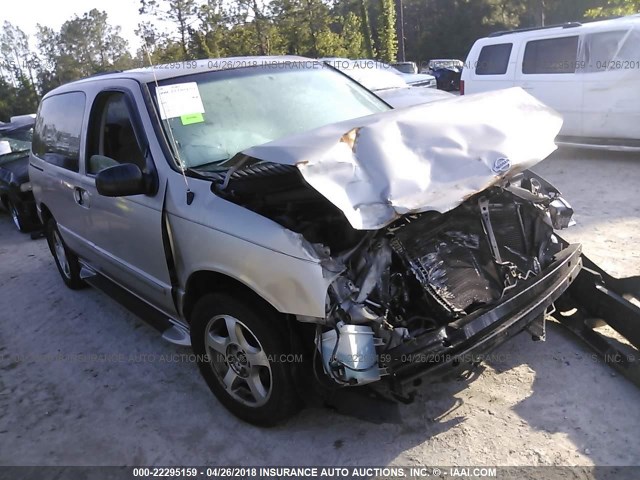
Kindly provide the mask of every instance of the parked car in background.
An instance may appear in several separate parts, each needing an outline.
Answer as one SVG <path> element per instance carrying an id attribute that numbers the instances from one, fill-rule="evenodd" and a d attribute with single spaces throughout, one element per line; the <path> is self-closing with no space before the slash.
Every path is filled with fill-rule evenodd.
<path id="1" fill-rule="evenodd" d="M 390 65 L 400 72 L 406 74 L 415 74 L 419 73 L 418 68 L 415 62 L 397 62 Z"/>
<path id="2" fill-rule="evenodd" d="M 413 87 L 430 88 L 437 89 L 437 82 L 434 76 L 429 74 L 415 73 L 403 73 L 396 70 L 397 74 L 400 75 L 407 84 Z M 389 67 L 387 64 L 382 63 L 382 65 Z"/>
<path id="3" fill-rule="evenodd" d="M 458 91 L 460 88 L 460 80 L 463 67 L 463 63 L 461 60 L 453 59 L 431 59 L 428 63 L 425 73 L 428 73 L 432 75 L 436 78 L 437 88 L 446 91 Z"/>
<path id="4" fill-rule="evenodd" d="M 399 108 L 451 98 L 453 95 L 434 89 L 409 86 L 404 79 L 385 64 L 368 60 L 353 60 L 338 58 L 326 58 L 321 60 L 346 74 L 380 97 L 395 108 Z"/>
<path id="5" fill-rule="evenodd" d="M 426 74 L 410 73 L 404 73 L 390 65 L 380 61 L 369 59 L 357 59 L 353 60 L 345 58 L 335 57 L 325 57 L 318 59 L 321 61 L 335 63 L 336 69 L 338 67 L 337 63 L 344 61 L 345 62 L 358 62 L 357 67 L 360 68 L 372 69 L 386 71 L 390 72 L 399 77 L 407 84 L 413 87 L 437 88 L 436 80 L 434 76 Z"/>
<path id="6" fill-rule="evenodd" d="M 0 202 L 9 212 L 17 229 L 23 232 L 31 231 L 40 226 L 37 214 L 28 173 L 29 157 L 31 145 L 31 140 L 35 117 L 25 116 L 13 117 L 11 122 L 0 125 Z"/>
<path id="7" fill-rule="evenodd" d="M 370 383 L 394 398 L 410 401 L 418 379 L 436 380 L 472 367 L 488 351 L 527 327 L 543 336 L 545 312 L 580 272 L 580 244 L 568 245 L 553 230 L 569 226 L 573 212 L 556 189 L 528 169 L 551 153 L 562 120 L 554 111 L 518 89 L 395 110 L 345 74 L 301 57 L 245 57 L 191 61 L 189 69 L 147 68 L 92 77 L 58 87 L 43 96 L 36 121 L 30 167 L 31 182 L 52 255 L 63 282 L 74 290 L 86 284 L 106 285 L 144 306 L 146 319 L 155 311 L 168 340 L 192 346 L 200 372 L 221 403 L 238 417 L 259 425 L 272 425 L 294 414 L 301 406 L 301 395 L 335 394 L 335 390 Z M 80 320 L 77 328 L 90 328 Z"/>
<path id="8" fill-rule="evenodd" d="M 563 115 L 564 125 L 557 140 L 559 144 L 580 145 L 596 148 L 637 150 L 640 146 L 640 37 L 640 14 L 617 19 L 593 22 L 584 24 L 574 23 L 528 30 L 499 32 L 475 42 L 468 56 L 462 75 L 462 90 L 468 94 L 519 86 Z"/>

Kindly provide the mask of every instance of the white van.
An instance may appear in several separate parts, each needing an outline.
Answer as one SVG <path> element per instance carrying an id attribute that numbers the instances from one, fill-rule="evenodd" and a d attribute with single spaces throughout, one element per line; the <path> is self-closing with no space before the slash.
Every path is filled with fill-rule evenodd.
<path id="1" fill-rule="evenodd" d="M 556 26 L 495 33 L 475 42 L 467 58 L 462 75 L 461 94 L 469 94 L 517 86 L 521 87 L 562 114 L 564 118 L 564 125 L 557 140 L 558 144 L 586 145 L 597 148 L 620 149 L 640 149 L 640 14 L 626 17 L 584 24 L 570 23 Z"/>

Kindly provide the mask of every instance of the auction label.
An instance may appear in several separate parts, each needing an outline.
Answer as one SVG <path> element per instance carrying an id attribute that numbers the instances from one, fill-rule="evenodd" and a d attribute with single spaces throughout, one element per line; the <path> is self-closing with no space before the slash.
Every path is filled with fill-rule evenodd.
<path id="1" fill-rule="evenodd" d="M 133 477 L 172 477 L 191 478 L 195 477 L 210 478 L 237 478 L 258 479 L 281 478 L 300 478 L 341 479 L 364 478 L 400 479 L 406 478 L 415 479 L 421 478 L 442 479 L 449 477 L 454 478 L 484 478 L 497 476 L 497 467 L 454 467 L 444 468 L 419 466 L 415 467 L 281 467 L 226 467 L 211 467 L 163 468 L 136 467 L 132 469 Z"/>
<path id="2" fill-rule="evenodd" d="M 205 111 L 198 87 L 197 82 L 187 82 L 177 84 L 157 87 L 156 91 L 160 110 L 160 115 L 163 120 L 176 117 L 189 116 L 205 113 Z"/>

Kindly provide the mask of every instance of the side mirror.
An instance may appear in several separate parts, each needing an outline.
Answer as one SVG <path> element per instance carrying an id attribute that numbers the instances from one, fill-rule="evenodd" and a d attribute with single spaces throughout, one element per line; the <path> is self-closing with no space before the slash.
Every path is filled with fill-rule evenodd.
<path id="1" fill-rule="evenodd" d="M 111 197 L 129 196 L 148 193 L 147 182 L 143 173 L 137 165 L 133 164 L 120 164 L 105 169 L 99 172 L 96 176 L 96 187 L 99 194 L 104 196 Z"/>

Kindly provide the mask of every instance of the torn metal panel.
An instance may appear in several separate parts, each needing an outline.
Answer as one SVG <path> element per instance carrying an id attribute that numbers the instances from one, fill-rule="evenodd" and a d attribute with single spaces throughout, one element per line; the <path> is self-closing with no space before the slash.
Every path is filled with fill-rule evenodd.
<path id="1" fill-rule="evenodd" d="M 640 299 L 640 276 L 618 279 L 606 273 L 583 254 L 580 260 L 585 265 L 565 295 L 559 299 L 559 312 L 555 315 L 558 321 L 584 341 L 601 356 L 604 362 L 617 370 L 624 376 L 640 387 L 640 308 L 633 302 Z M 605 323 L 623 337 L 625 342 L 598 329 L 600 322 Z"/>
<path id="2" fill-rule="evenodd" d="M 557 148 L 553 140 L 562 126 L 561 117 L 553 110 L 538 101 L 518 87 L 506 90 L 463 97 L 391 111 L 338 123 L 248 149 L 242 153 L 260 160 L 297 166 L 307 182 L 340 209 L 355 229 L 364 230 L 380 229 L 406 213 L 432 211 L 445 212 L 454 208 L 470 196 L 541 161 Z"/>

